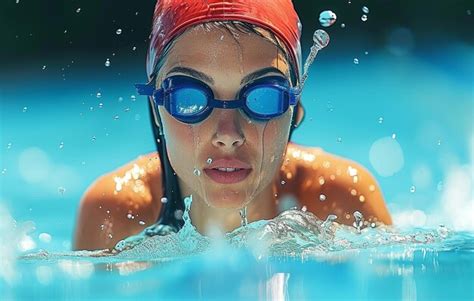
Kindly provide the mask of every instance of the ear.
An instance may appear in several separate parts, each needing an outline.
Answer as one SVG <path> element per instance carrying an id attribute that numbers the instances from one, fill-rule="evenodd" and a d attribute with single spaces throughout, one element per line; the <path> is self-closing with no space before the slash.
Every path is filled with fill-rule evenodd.
<path id="1" fill-rule="evenodd" d="M 297 106 L 296 109 L 297 110 L 296 115 L 294 127 L 298 127 L 300 125 L 304 118 L 305 112 L 304 108 L 301 102 L 302 101 L 300 101 Z"/>

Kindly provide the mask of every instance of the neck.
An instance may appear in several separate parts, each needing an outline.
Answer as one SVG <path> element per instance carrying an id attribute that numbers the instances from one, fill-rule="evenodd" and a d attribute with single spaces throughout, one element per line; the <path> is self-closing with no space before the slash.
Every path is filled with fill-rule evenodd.
<path id="1" fill-rule="evenodd" d="M 183 193 L 183 198 L 193 193 L 193 202 L 191 208 L 190 215 L 192 223 L 201 234 L 211 236 L 221 233 L 227 233 L 241 226 L 240 208 L 231 209 L 227 208 L 215 208 L 207 205 L 200 195 L 194 193 L 179 180 Z M 273 219 L 277 214 L 276 197 L 275 199 L 276 188 L 275 181 L 273 181 L 247 205 L 247 219 L 248 223 L 259 220 L 266 219 Z"/>

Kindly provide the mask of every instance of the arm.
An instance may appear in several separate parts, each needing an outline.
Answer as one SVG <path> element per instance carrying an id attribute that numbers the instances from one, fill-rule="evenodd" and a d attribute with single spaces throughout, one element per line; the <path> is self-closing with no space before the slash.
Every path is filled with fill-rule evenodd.
<path id="1" fill-rule="evenodd" d="M 132 162 L 112 173 L 103 176 L 94 182 L 84 195 L 81 201 L 75 233 L 73 249 L 78 250 L 91 250 L 113 248 L 117 242 L 131 235 L 136 234 L 155 222 L 161 207 L 161 203 L 157 199 L 161 198 L 161 177 L 157 162 L 151 162 L 147 156 Z M 128 180 L 117 187 L 117 178 Z M 135 180 L 136 175 L 140 175 Z"/>
<path id="2" fill-rule="evenodd" d="M 351 226 L 354 221 L 353 212 L 358 211 L 362 213 L 366 222 L 381 222 L 388 225 L 392 223 L 391 217 L 388 211 L 380 188 L 377 182 L 367 169 L 355 162 L 325 152 L 319 148 L 300 148 L 304 152 L 313 156 L 315 160 L 309 160 L 303 161 L 299 168 L 298 175 L 302 188 L 298 190 L 299 194 L 299 198 L 309 210 L 316 214 L 320 219 L 324 219 L 330 214 L 336 214 L 338 217 L 337 221 Z"/>

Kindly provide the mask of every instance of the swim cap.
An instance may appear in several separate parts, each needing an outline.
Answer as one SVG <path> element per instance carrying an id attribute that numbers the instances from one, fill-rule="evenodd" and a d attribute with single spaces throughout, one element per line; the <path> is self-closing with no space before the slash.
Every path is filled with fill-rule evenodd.
<path id="1" fill-rule="evenodd" d="M 284 44 L 286 48 L 290 53 L 290 58 L 298 76 L 298 83 L 301 76 L 301 50 L 300 39 L 302 26 L 292 4 L 291 0 L 158 0 L 154 12 L 153 27 L 151 35 L 151 40 L 147 57 L 147 73 L 150 80 L 157 61 L 165 47 L 171 40 L 182 33 L 191 26 L 212 21 L 240 21 L 253 24 L 268 30 L 276 35 Z"/>

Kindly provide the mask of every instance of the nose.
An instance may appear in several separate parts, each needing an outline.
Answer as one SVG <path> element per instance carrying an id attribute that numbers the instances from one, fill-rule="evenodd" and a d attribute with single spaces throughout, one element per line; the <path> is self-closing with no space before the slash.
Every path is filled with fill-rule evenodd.
<path id="1" fill-rule="evenodd" d="M 245 141 L 245 137 L 241 130 L 239 123 L 239 118 L 240 112 L 236 109 L 214 109 L 217 116 L 217 126 L 216 131 L 212 139 L 212 144 L 217 147 L 227 150 L 231 150 L 240 147 Z"/>

